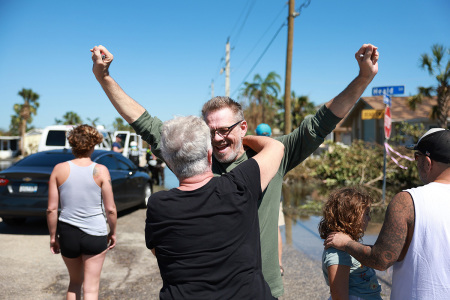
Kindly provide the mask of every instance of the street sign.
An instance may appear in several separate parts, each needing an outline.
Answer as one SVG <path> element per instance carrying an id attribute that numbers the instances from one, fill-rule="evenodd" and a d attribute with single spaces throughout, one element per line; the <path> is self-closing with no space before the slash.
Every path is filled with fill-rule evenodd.
<path id="1" fill-rule="evenodd" d="M 385 110 L 365 109 L 363 110 L 362 111 L 361 118 L 362 120 L 377 119 L 382 119 L 384 116 Z"/>
<path id="2" fill-rule="evenodd" d="M 390 108 L 388 105 L 385 110 L 384 122 L 384 126 L 385 136 L 386 140 L 390 138 L 391 132 L 391 113 Z"/>
<path id="3" fill-rule="evenodd" d="M 404 86 L 387 86 L 385 87 L 374 87 L 372 90 L 372 95 L 375 96 L 387 94 L 387 95 L 404 94 L 404 90 L 405 90 Z"/>
<path id="4" fill-rule="evenodd" d="M 383 102 L 390 107 L 391 105 L 391 99 L 390 95 L 384 94 L 383 97 Z"/>

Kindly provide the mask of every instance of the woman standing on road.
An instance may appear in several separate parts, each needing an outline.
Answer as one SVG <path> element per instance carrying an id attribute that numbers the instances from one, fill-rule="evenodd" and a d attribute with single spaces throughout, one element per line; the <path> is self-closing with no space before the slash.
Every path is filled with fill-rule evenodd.
<path id="1" fill-rule="evenodd" d="M 47 219 L 50 235 L 50 248 L 52 253 L 56 254 L 61 253 L 68 270 L 70 279 L 67 295 L 67 299 L 81 299 L 81 287 L 83 286 L 84 299 L 98 299 L 99 284 L 101 271 L 107 250 L 112 249 L 116 243 L 116 227 L 117 215 L 109 171 L 105 166 L 91 162 L 91 156 L 96 145 L 102 142 L 103 137 L 96 129 L 88 125 L 81 125 L 74 128 L 68 135 L 68 140 L 75 158 L 70 161 L 61 163 L 55 166 L 51 175 L 49 183 L 49 193 L 47 215 Z M 105 219 L 102 207 L 102 199 L 110 231 L 108 235 Z M 58 220 L 58 207 L 61 202 L 61 213 Z"/>

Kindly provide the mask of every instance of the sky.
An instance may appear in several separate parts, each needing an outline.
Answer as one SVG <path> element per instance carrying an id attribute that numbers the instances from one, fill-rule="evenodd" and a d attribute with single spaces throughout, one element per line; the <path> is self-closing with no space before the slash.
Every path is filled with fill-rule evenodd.
<path id="1" fill-rule="evenodd" d="M 200 115 L 201 106 L 212 97 L 211 85 L 214 81 L 214 96 L 225 95 L 225 73 L 220 74 L 220 69 L 225 66 L 225 47 L 228 37 L 231 45 L 230 64 L 230 96 L 240 102 L 239 92 L 246 80 L 251 82 L 256 73 L 264 77 L 273 70 L 280 75 L 281 96 L 284 92 L 284 83 L 286 64 L 287 26 L 283 26 L 286 22 L 288 7 L 286 0 L 270 0 L 112 1 L 62 1 L 0 0 L 0 129 L 8 130 L 15 103 L 24 103 L 18 92 L 24 88 L 31 89 L 40 95 L 40 105 L 31 125 L 38 128 L 52 125 L 68 111 L 76 112 L 85 122 L 98 118 L 98 123 L 111 130 L 113 122 L 118 115 L 93 75 L 90 49 L 96 45 L 103 45 L 115 56 L 109 73 L 130 96 L 163 121 L 178 115 Z M 431 46 L 436 42 L 450 48 L 450 0 L 408 1 L 313 0 L 307 1 L 296 0 L 295 7 L 301 14 L 295 19 L 291 89 L 298 95 L 305 95 L 317 105 L 327 102 L 342 91 L 358 75 L 358 66 L 353 54 L 365 43 L 375 44 L 380 51 L 379 72 L 362 96 L 371 96 L 373 87 L 405 85 L 405 96 L 416 94 L 418 86 L 435 85 L 435 79 L 419 67 L 419 59 L 422 53 L 431 53 Z"/>

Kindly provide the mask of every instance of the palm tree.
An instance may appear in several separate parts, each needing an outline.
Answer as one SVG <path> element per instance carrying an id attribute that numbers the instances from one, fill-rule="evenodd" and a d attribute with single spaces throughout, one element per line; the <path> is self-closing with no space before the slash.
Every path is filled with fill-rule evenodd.
<path id="1" fill-rule="evenodd" d="M 119 117 L 117 117 L 113 123 L 113 126 L 114 130 L 119 131 L 129 131 L 134 132 L 134 129 L 129 124 L 125 122 L 123 118 Z"/>
<path id="2" fill-rule="evenodd" d="M 446 53 L 450 56 L 450 48 L 448 49 L 441 45 L 437 44 L 432 46 L 432 57 L 425 53 L 421 55 L 420 62 L 420 67 L 427 70 L 431 76 L 435 76 L 438 83 L 436 87 L 418 87 L 418 94 L 409 98 L 408 103 L 411 109 L 415 110 L 418 104 L 422 103 L 424 97 L 431 97 L 435 95 L 437 96 L 437 105 L 432 109 L 431 118 L 436 119 L 439 127 L 448 128 L 448 124 L 447 120 L 450 110 L 450 91 L 449 87 L 450 67 L 450 58 L 445 64 L 444 57 Z"/>
<path id="3" fill-rule="evenodd" d="M 9 127 L 9 129 L 10 135 L 17 136 L 21 135 L 20 134 L 20 127 L 21 121 L 20 114 L 20 110 L 22 106 L 23 105 L 17 105 L 17 104 L 13 106 L 13 107 L 15 114 L 11 115 L 11 121 Z"/>
<path id="4" fill-rule="evenodd" d="M 27 127 L 27 123 L 32 123 L 32 115 L 36 115 L 39 104 L 38 100 L 40 96 L 32 91 L 32 89 L 27 89 L 23 88 L 23 89 L 17 93 L 23 98 L 24 102 L 23 104 L 14 104 L 14 110 L 17 115 L 12 117 L 11 124 L 13 126 L 13 122 L 19 123 L 19 131 L 21 138 L 20 147 L 21 153 L 24 153 L 24 140 Z"/>
<path id="5" fill-rule="evenodd" d="M 258 74 L 255 75 L 252 83 L 246 82 L 244 83 L 245 87 L 242 92 L 243 96 L 247 98 L 251 104 L 256 102 L 256 106 L 260 107 L 261 115 L 261 122 L 266 123 L 267 121 L 266 110 L 273 110 L 273 105 L 276 100 L 281 89 L 279 84 L 277 80 L 282 79 L 277 73 L 272 71 L 264 79 Z"/>
<path id="6" fill-rule="evenodd" d="M 83 123 L 83 122 L 80 116 L 76 113 L 72 111 L 68 111 L 70 112 L 66 112 L 63 116 L 63 120 L 60 120 L 55 118 L 55 122 L 56 124 L 71 125 L 75 125 Z"/>
<path id="7" fill-rule="evenodd" d="M 291 111 L 292 129 L 299 127 L 301 123 L 308 115 L 315 114 L 317 110 L 314 104 L 309 100 L 308 96 L 296 96 L 295 91 L 291 91 Z M 276 122 L 280 130 L 284 131 L 284 101 L 278 99 L 276 103 L 279 111 Z M 284 99 L 284 96 L 281 98 Z"/>
<path id="8" fill-rule="evenodd" d="M 92 123 L 90 124 L 94 127 L 96 127 L 98 120 L 99 122 L 99 117 L 97 117 L 93 119 L 92 119 L 88 117 L 87 120 Z"/>

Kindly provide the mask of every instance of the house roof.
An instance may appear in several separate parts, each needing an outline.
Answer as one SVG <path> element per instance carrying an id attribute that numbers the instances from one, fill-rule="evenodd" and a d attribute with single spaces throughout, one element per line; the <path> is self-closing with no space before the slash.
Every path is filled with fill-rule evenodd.
<path id="1" fill-rule="evenodd" d="M 414 120 L 418 121 L 430 119 L 432 109 L 437 103 L 436 97 L 430 98 L 424 98 L 421 104 L 417 104 L 416 110 L 410 110 L 407 99 L 410 97 L 397 97 L 391 96 L 391 114 L 392 122 L 410 121 Z M 369 97 L 361 97 L 352 109 L 336 127 L 351 127 L 353 118 L 358 117 L 362 109 L 371 109 L 382 110 L 386 107 L 383 101 L 383 96 L 373 96 Z"/>

